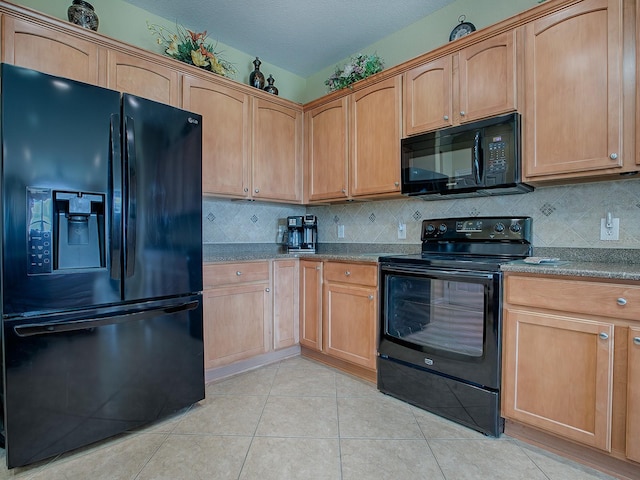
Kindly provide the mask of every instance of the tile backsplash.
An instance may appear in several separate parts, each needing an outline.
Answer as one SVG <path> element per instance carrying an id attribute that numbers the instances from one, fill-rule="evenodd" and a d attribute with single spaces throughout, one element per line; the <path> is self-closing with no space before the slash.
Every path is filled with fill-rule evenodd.
<path id="1" fill-rule="evenodd" d="M 290 215 L 314 214 L 318 216 L 318 235 L 320 243 L 388 243 L 419 244 L 420 226 L 423 219 L 444 217 L 471 216 L 529 216 L 533 217 L 534 247 L 617 248 L 640 249 L 640 179 L 625 180 L 540 188 L 526 194 L 430 201 L 406 198 L 384 201 L 355 202 L 337 205 L 309 207 L 205 198 L 203 202 L 203 243 L 275 243 L 279 226 Z M 620 232 L 618 241 L 600 241 L 600 222 L 607 212 L 620 219 Z M 406 240 L 398 240 L 398 223 L 406 224 Z M 345 238 L 337 238 L 338 225 L 344 225 Z"/>

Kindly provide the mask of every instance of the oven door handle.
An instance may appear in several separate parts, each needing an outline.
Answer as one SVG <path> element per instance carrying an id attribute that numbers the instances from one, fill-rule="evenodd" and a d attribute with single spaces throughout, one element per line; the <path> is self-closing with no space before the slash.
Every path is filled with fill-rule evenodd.
<path id="1" fill-rule="evenodd" d="M 383 265 L 381 268 L 381 273 L 401 273 L 419 275 L 442 278 L 451 277 L 459 277 L 478 279 L 493 279 L 497 272 L 485 272 L 465 270 L 446 270 L 421 267 L 412 267 Z"/>

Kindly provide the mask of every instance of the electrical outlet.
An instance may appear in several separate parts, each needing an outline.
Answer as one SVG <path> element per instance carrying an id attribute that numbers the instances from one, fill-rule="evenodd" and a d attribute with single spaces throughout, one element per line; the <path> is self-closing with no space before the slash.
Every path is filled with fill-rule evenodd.
<path id="1" fill-rule="evenodd" d="M 345 237 L 345 226 L 343 225 L 338 225 L 337 228 L 337 235 L 339 239 L 344 239 Z"/>
<path id="2" fill-rule="evenodd" d="M 609 225 L 607 225 L 607 218 L 601 218 L 600 240 L 609 241 L 619 241 L 620 218 L 609 218 Z"/>
<path id="3" fill-rule="evenodd" d="M 406 224 L 402 223 L 398 223 L 398 239 L 406 239 Z"/>

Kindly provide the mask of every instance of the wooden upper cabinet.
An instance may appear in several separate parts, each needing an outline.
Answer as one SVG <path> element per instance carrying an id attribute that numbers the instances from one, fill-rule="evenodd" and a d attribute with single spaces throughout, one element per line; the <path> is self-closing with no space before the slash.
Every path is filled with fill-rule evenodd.
<path id="1" fill-rule="evenodd" d="M 216 82 L 187 75 L 183 76 L 183 108 L 201 114 L 203 118 L 203 155 L 202 176 L 203 194 L 221 194 L 238 197 L 247 197 L 249 189 L 249 173 L 251 119 L 250 96 L 245 92 L 222 85 Z"/>
<path id="2" fill-rule="evenodd" d="M 357 91 L 350 95 L 350 144 L 351 148 L 350 167 L 350 196 L 362 196 L 398 192 L 400 191 L 400 145 L 402 129 L 401 123 L 402 93 L 402 76 L 398 75 Z"/>
<path id="3" fill-rule="evenodd" d="M 289 108 L 280 104 L 256 97 L 253 101 L 253 129 L 251 181 L 251 194 L 253 198 L 286 201 L 297 203 L 302 201 L 302 109 Z"/>
<path id="4" fill-rule="evenodd" d="M 453 54 L 439 58 L 414 68 L 405 74 L 404 87 L 404 135 L 408 136 L 451 126 L 516 110 L 517 54 L 516 30 L 511 30 L 469 46 Z"/>
<path id="5" fill-rule="evenodd" d="M 348 195 L 348 162 L 349 158 L 348 111 L 348 97 L 346 96 L 315 108 L 305 113 L 307 175 L 308 193 L 308 201 L 314 201 L 332 199 L 346 199 Z"/>
<path id="6" fill-rule="evenodd" d="M 458 55 L 459 103 L 459 119 L 462 123 L 516 110 L 516 83 L 517 79 L 516 58 L 516 31 L 512 30 L 495 36 L 461 50 Z"/>
<path id="7" fill-rule="evenodd" d="M 2 62 L 17 65 L 50 74 L 95 85 L 104 85 L 103 79 L 99 78 L 99 47 L 94 43 L 52 28 L 47 28 L 39 24 L 6 15 L 2 15 Z"/>
<path id="8" fill-rule="evenodd" d="M 453 125 L 452 76 L 452 56 L 445 56 L 415 68 L 404 74 L 404 135 L 407 136 Z"/>
<path id="9" fill-rule="evenodd" d="M 597 175 L 608 169 L 613 173 L 622 166 L 622 29 L 621 0 L 585 0 L 527 24 L 525 28 L 525 62 L 524 151 L 525 180 L 573 176 L 561 174 L 581 173 Z"/>
<path id="10" fill-rule="evenodd" d="M 107 88 L 135 95 L 169 105 L 180 107 L 180 94 L 179 75 L 178 71 L 164 65 L 118 51 L 110 50 L 108 54 L 108 68 Z"/>

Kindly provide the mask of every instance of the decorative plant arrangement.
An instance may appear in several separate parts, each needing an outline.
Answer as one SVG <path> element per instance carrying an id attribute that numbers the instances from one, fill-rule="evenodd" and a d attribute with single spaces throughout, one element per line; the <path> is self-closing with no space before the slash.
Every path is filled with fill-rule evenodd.
<path id="1" fill-rule="evenodd" d="M 329 91 L 333 91 L 348 87 L 355 82 L 368 77 L 383 70 L 384 66 L 383 60 L 376 54 L 369 55 L 360 54 L 351 57 L 349 63 L 345 64 L 342 68 L 336 67 L 335 73 L 330 76 L 325 82 L 328 87 Z"/>
<path id="2" fill-rule="evenodd" d="M 164 54 L 187 64 L 193 65 L 220 75 L 227 77 L 233 77 L 237 72 L 235 66 L 223 58 L 220 52 L 215 51 L 216 45 L 207 42 L 207 31 L 197 33 L 187 29 L 180 25 L 176 24 L 176 31 L 173 32 L 159 25 L 147 24 L 148 28 L 152 34 L 157 37 L 157 43 L 165 47 Z"/>

